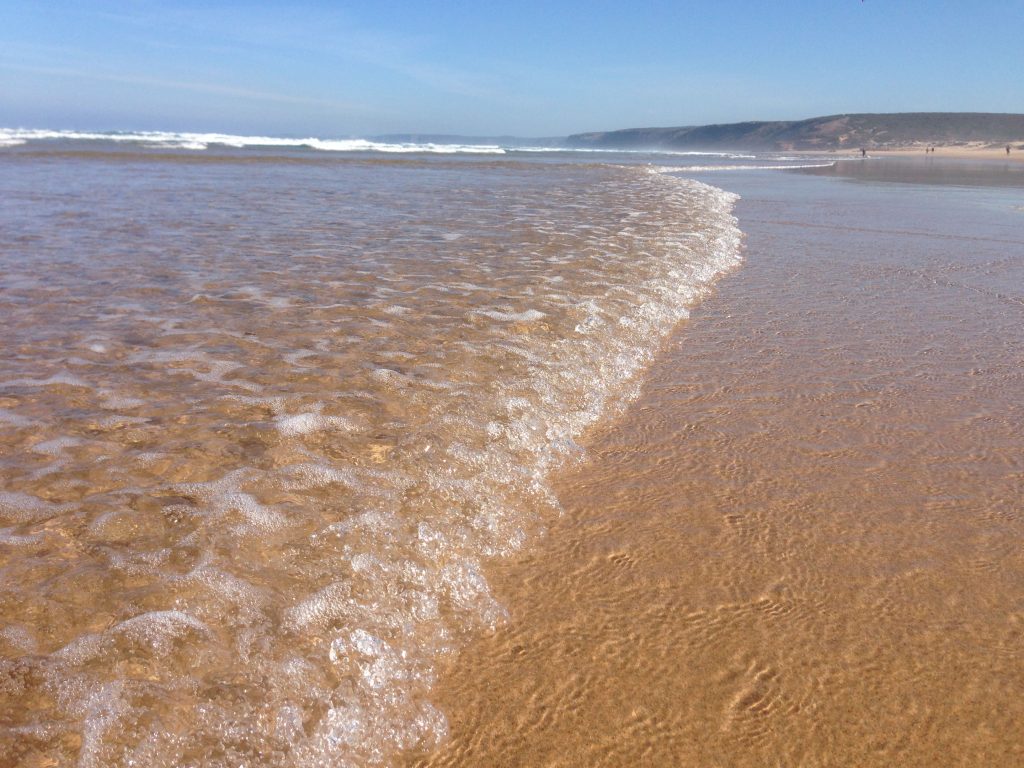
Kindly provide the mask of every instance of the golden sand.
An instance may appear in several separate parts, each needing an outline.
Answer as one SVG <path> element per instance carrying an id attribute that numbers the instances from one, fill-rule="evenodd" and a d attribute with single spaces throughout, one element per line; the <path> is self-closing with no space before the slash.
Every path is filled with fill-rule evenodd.
<path id="1" fill-rule="evenodd" d="M 942 190 L 915 202 L 907 188 L 872 189 L 865 185 L 799 179 L 795 201 L 769 187 L 746 190 L 736 214 L 749 236 L 747 262 L 677 335 L 649 377 L 642 398 L 619 420 L 591 436 L 587 463 L 563 474 L 558 490 L 566 511 L 534 554 L 488 572 L 512 620 L 465 651 L 436 696 L 451 723 L 452 737 L 437 754 L 409 756 L 415 766 L 1007 766 L 1024 764 L 1024 439 L 1021 435 L 1024 351 L 1021 292 L 1024 244 L 1010 197 Z"/>
<path id="2" fill-rule="evenodd" d="M 995 160 L 1005 160 L 1015 162 L 1024 162 L 1024 142 L 1017 141 L 1010 144 L 1011 149 L 1010 153 L 1006 153 L 1006 145 L 994 146 L 979 143 L 955 145 L 933 145 L 934 152 L 925 154 L 925 146 L 884 149 L 868 148 L 868 156 L 885 157 L 909 158 L 926 157 L 934 159 Z M 833 153 L 843 157 L 859 157 L 861 152 L 848 150 Z M 821 153 L 803 153 L 819 156 Z"/>
<path id="3" fill-rule="evenodd" d="M 0 766 L 269 768 L 383 765 L 399 749 L 439 743 L 446 729 L 429 695 L 441 660 L 505 615 L 479 571 L 483 560 L 519 551 L 556 507 L 546 476 L 576 451 L 574 438 L 620 400 L 653 350 L 722 272 L 740 266 L 732 198 L 716 189 L 646 169 L 582 163 L 320 157 L 315 150 L 286 157 L 240 152 L 227 159 L 126 150 L 85 157 L 57 150 L 0 155 L 0 302 L 4 337 L 0 382 Z"/>

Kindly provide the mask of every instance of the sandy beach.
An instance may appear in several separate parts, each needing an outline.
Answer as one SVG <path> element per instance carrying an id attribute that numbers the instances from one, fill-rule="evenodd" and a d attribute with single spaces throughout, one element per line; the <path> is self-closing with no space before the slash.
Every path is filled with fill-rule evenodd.
<path id="1" fill-rule="evenodd" d="M 451 721 L 452 737 L 435 755 L 410 754 L 409 766 L 1009 766 L 1023 762 L 1024 535 L 1021 403 L 1023 380 L 1021 189 L 894 183 L 764 173 L 716 177 L 714 182 L 743 196 L 735 212 L 747 237 L 746 264 L 680 328 L 649 375 L 640 399 L 620 418 L 588 435 L 588 460 L 562 474 L 556 488 L 566 511 L 536 550 L 487 572 L 511 617 L 507 625 L 474 643 L 441 681 L 437 699 Z"/>
<path id="2" fill-rule="evenodd" d="M 446 716 L 431 700 L 439 669 L 471 639 L 502 624 L 506 613 L 482 573 L 483 563 L 529 550 L 558 506 L 549 477 L 580 452 L 576 438 L 628 399 L 661 343 L 722 275 L 742 267 L 732 196 L 715 187 L 634 164 L 500 160 L 455 146 L 396 160 L 368 150 L 330 154 L 312 147 L 193 150 L 118 145 L 82 152 L 98 139 L 64 137 L 37 149 L 27 142 L 0 152 L 0 306 L 7 354 L 0 358 L 0 766 L 295 768 L 388 765 L 399 750 L 437 745 L 447 736 Z"/>
<path id="3" fill-rule="evenodd" d="M 923 157 L 934 159 L 991 160 L 1003 160 L 1015 162 L 1024 162 L 1024 141 L 1010 142 L 1011 152 L 1007 154 L 1005 145 L 993 146 L 984 144 L 934 145 L 934 152 L 925 154 L 926 146 L 885 149 L 867 147 L 868 156 L 875 157 L 914 158 Z M 836 151 L 829 153 L 841 157 L 860 158 L 859 148 L 854 150 Z M 795 154 L 816 154 L 811 152 L 799 152 Z"/>
<path id="4" fill-rule="evenodd" d="M 1024 165 L 991 160 L 893 158 L 795 162 L 787 157 L 690 156 L 682 170 L 668 156 L 494 156 L 465 147 L 420 147 L 419 153 L 262 146 L 260 137 L 203 137 L 205 150 L 181 147 L 186 135 L 94 137 L 60 134 L 0 151 L 0 306 L 7 345 L 0 372 L 0 573 L 0 764 L 236 768 L 387 765 L 448 766 L 1001 766 L 1021 763 L 1023 660 L 1024 330 Z"/>
<path id="5" fill-rule="evenodd" d="M 1021 75 L 1020 3 L 774 3 L 466 3 L 54 1 L 6 4 L 0 71 L 0 768 L 1024 768 L 1024 81 Z"/>

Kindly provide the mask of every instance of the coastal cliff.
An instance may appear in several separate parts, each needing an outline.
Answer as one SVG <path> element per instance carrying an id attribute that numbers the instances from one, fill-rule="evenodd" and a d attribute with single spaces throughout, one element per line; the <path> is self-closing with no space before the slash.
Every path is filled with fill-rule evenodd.
<path id="1" fill-rule="evenodd" d="M 974 113 L 907 113 L 877 114 L 864 113 L 825 116 L 796 121 L 756 121 L 728 124 L 655 128 L 639 128 L 576 134 L 568 137 L 567 145 L 576 148 L 638 149 L 716 149 L 825 150 L 866 148 L 891 149 L 924 145 L 1015 144 L 1024 141 L 1024 114 Z"/>

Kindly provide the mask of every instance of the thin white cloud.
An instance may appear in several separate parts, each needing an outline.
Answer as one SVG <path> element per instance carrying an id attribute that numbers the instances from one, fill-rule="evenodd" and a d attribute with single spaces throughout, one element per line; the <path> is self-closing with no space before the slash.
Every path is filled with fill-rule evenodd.
<path id="1" fill-rule="evenodd" d="M 324 107 L 336 110 L 364 114 L 375 113 L 379 111 L 364 104 L 336 100 L 308 97 L 227 86 L 211 83 L 207 83 L 171 80 L 135 75 L 128 75 L 81 70 L 72 68 L 31 66 L 2 63 L 0 69 L 54 76 L 86 79 L 211 94 L 251 100 Z"/>
<path id="2" fill-rule="evenodd" d="M 435 44 L 430 38 L 367 28 L 355 23 L 343 13 L 304 8 L 299 4 L 290 8 L 287 14 L 276 13 L 270 18 L 262 17 L 257 9 L 250 8 L 246 13 L 229 12 L 215 7 L 176 8 L 141 2 L 134 4 L 132 12 L 119 5 L 116 11 L 93 11 L 89 14 L 116 25 L 125 25 L 163 35 L 169 29 L 190 33 L 189 47 L 195 46 L 205 50 L 227 45 L 267 51 L 271 50 L 307 56 L 313 54 L 330 59 L 352 61 L 396 74 L 442 92 L 481 99 L 505 98 L 496 89 L 493 80 L 480 74 L 437 63 L 427 50 Z M 167 40 L 150 40 L 149 45 L 168 46 Z"/>

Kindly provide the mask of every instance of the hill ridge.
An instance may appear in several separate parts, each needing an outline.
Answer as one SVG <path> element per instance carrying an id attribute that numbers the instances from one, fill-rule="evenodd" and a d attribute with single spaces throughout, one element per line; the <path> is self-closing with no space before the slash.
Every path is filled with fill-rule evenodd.
<path id="1" fill-rule="evenodd" d="M 750 121 L 691 126 L 632 128 L 610 131 L 574 134 L 567 138 L 567 145 L 576 148 L 645 149 L 742 149 L 805 150 L 856 149 L 862 147 L 870 149 L 977 143 L 996 144 L 1024 142 L 1024 114 L 961 112 L 909 112 L 905 113 L 848 113 L 785 121 Z"/>

